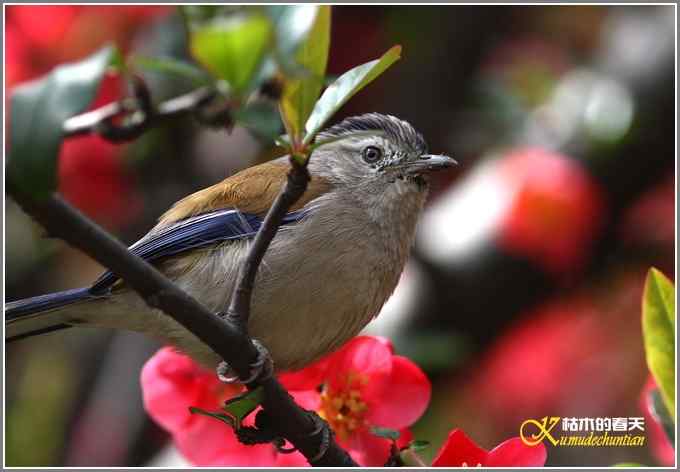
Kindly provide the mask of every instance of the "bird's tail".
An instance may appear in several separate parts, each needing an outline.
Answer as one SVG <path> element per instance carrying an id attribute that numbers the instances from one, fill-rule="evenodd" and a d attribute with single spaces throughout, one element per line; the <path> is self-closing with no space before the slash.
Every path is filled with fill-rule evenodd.
<path id="1" fill-rule="evenodd" d="M 62 309 L 72 304 L 97 297 L 91 293 L 89 288 L 80 288 L 9 302 L 5 306 L 5 340 L 9 342 L 70 327 L 69 326 L 68 310 Z"/>

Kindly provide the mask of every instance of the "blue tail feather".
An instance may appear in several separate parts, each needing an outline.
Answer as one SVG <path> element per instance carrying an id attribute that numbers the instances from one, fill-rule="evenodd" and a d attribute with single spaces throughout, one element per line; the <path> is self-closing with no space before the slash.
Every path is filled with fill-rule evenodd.
<path id="1" fill-rule="evenodd" d="M 38 296 L 6 303 L 5 308 L 5 320 L 8 321 L 16 319 L 29 314 L 45 311 L 57 308 L 82 300 L 91 296 L 89 288 L 80 288 L 48 294 Z"/>
<path id="2" fill-rule="evenodd" d="M 69 327 L 69 325 L 47 315 L 54 310 L 74 303 L 96 297 L 90 293 L 90 288 L 80 288 L 9 302 L 5 304 L 5 313 L 6 341 L 12 341 Z"/>

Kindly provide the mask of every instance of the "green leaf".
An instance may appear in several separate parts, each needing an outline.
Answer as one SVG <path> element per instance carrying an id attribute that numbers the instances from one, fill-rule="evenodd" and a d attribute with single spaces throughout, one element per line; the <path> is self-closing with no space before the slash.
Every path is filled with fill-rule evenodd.
<path id="1" fill-rule="evenodd" d="M 7 175 L 14 185 L 37 198 L 45 197 L 57 188 L 57 160 L 63 135 L 62 128 L 64 120 L 84 111 L 93 100 L 99 87 L 100 82 L 107 68 L 116 57 L 116 48 L 107 46 L 81 61 L 60 65 L 54 69 L 45 77 L 15 88 L 11 98 L 11 118 L 9 134 L 10 143 Z"/>
<path id="2" fill-rule="evenodd" d="M 381 427 L 371 427 L 371 433 L 379 437 L 395 441 L 399 439 L 400 435 L 399 431 L 387 428 Z"/>
<path id="3" fill-rule="evenodd" d="M 396 46 L 391 48 L 380 58 L 356 67 L 343 74 L 325 90 L 321 98 L 317 101 L 305 126 L 306 132 L 304 143 L 308 144 L 337 110 L 359 91 L 375 79 L 400 58 L 401 46 Z"/>
<path id="4" fill-rule="evenodd" d="M 414 440 L 409 443 L 408 448 L 412 450 L 414 452 L 420 452 L 430 447 L 430 442 L 425 440 Z"/>
<path id="5" fill-rule="evenodd" d="M 610 466 L 611 467 L 649 467 L 647 466 L 639 463 L 631 462 L 623 462 L 621 463 L 617 463 Z"/>
<path id="6" fill-rule="evenodd" d="M 650 413 L 661 425 L 671 444 L 675 444 L 675 429 L 673 420 L 670 416 L 669 412 L 664 403 L 660 392 L 658 388 L 655 388 L 650 391 L 646 400 L 648 403 Z"/>
<path id="7" fill-rule="evenodd" d="M 227 424 L 233 428 L 237 429 L 234 419 L 230 416 L 219 413 L 211 412 L 204 410 L 200 408 L 191 406 L 188 410 L 193 414 L 198 414 L 210 417 L 215 418 Z"/>
<path id="8" fill-rule="evenodd" d="M 236 429 L 240 428 L 243 420 L 246 417 L 260 405 L 264 397 L 264 392 L 261 386 L 244 394 L 228 400 L 225 403 L 223 409 L 234 421 L 235 427 Z"/>
<path id="9" fill-rule="evenodd" d="M 294 55 L 303 41 L 308 38 L 308 34 L 318 18 L 318 9 L 330 9 L 330 7 L 321 7 L 314 5 L 292 5 L 288 6 L 280 5 L 269 5 L 265 7 L 265 11 L 275 25 L 275 50 L 282 60 L 289 61 Z"/>
<path id="10" fill-rule="evenodd" d="M 238 11 L 228 16 L 217 16 L 203 23 L 190 22 L 190 50 L 195 58 L 217 77 L 226 81 L 235 95 L 242 95 L 251 85 L 251 81 L 256 75 L 271 41 L 272 25 L 268 18 L 256 10 Z"/>
<path id="11" fill-rule="evenodd" d="M 279 135 L 281 131 L 281 123 L 277 109 L 272 103 L 256 102 L 240 108 L 233 112 L 233 117 L 236 122 L 249 129 L 259 136 L 269 141 L 274 141 Z"/>
<path id="12" fill-rule="evenodd" d="M 197 85 L 207 85 L 212 81 L 211 77 L 203 70 L 190 63 L 170 57 L 154 57 L 134 56 L 131 60 L 133 66 L 152 71 L 186 78 L 192 81 Z"/>
<path id="13" fill-rule="evenodd" d="M 295 143 L 302 139 L 304 124 L 310 115 L 323 85 L 327 62 L 330 40 L 330 27 L 331 13 L 330 6 L 326 5 L 318 8 L 314 24 L 306 39 L 299 47 L 295 55 L 296 62 L 305 69 L 306 74 L 300 77 L 286 80 L 280 102 L 282 116 L 288 130 L 292 135 L 291 137 Z"/>
<path id="14" fill-rule="evenodd" d="M 659 388 L 664 402 L 674 421 L 675 416 L 675 296 L 673 283 L 659 271 L 653 268 L 648 273 L 644 288 L 642 308 L 643 314 L 642 319 L 643 335 L 648 366 Z"/>

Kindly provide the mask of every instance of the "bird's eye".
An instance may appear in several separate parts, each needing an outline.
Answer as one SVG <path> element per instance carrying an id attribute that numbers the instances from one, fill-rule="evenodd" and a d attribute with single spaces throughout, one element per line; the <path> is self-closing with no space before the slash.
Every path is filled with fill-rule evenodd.
<path id="1" fill-rule="evenodd" d="M 382 157 L 382 152 L 380 148 L 373 146 L 368 146 L 362 150 L 362 156 L 365 162 L 372 164 L 378 162 Z"/>

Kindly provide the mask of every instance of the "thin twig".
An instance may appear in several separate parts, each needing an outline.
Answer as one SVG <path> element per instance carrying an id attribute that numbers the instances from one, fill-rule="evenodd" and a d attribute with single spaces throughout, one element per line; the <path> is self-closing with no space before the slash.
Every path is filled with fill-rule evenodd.
<path id="1" fill-rule="evenodd" d="M 64 137 L 71 137 L 90 134 L 101 134 L 107 139 L 114 141 L 134 139 L 140 135 L 150 127 L 156 125 L 158 121 L 186 114 L 192 113 L 203 106 L 218 95 L 212 87 L 203 87 L 161 103 L 153 109 L 150 95 L 144 86 L 140 86 L 140 80 L 135 79 L 136 98 L 128 98 L 121 101 L 108 104 L 96 109 L 70 118 L 65 121 L 62 128 Z M 129 124 L 118 127 L 112 124 L 113 119 L 124 114 L 141 113 L 140 117 Z M 116 139 L 115 133 L 109 131 L 116 128 L 127 128 L 127 133 L 124 138 Z M 107 132 L 113 135 L 107 137 Z"/>
<path id="2" fill-rule="evenodd" d="M 247 332 L 247 328 L 250 312 L 252 293 L 257 272 L 265 253 L 278 230 L 283 219 L 290 208 L 305 193 L 310 178 L 307 168 L 307 159 L 303 164 L 292 158 L 290 162 L 291 167 L 287 175 L 287 180 L 265 217 L 263 222 L 257 233 L 245 259 L 240 268 L 231 298 L 230 305 L 227 312 L 228 316 Z"/>
<path id="3" fill-rule="evenodd" d="M 243 379 L 249 375 L 251 363 L 256 359 L 258 354 L 249 337 L 234 325 L 212 313 L 200 303 L 184 292 L 146 261 L 131 253 L 125 246 L 55 194 L 39 200 L 21 191 L 8 178 L 7 191 L 21 207 L 44 227 L 50 235 L 61 238 L 73 246 L 82 250 L 123 279 L 127 285 L 140 294 L 150 306 L 160 309 L 195 335 L 228 363 Z M 317 424 L 309 413 L 302 410 L 274 377 L 270 377 L 260 382 L 265 392 L 263 407 L 276 422 L 278 432 L 299 450 L 308 460 L 315 459 L 322 446 L 323 437 L 315 433 Z M 357 465 L 346 452 L 331 438 L 326 452 L 311 464 L 318 466 L 353 466 Z M 247 385 L 253 389 L 257 385 Z"/>

